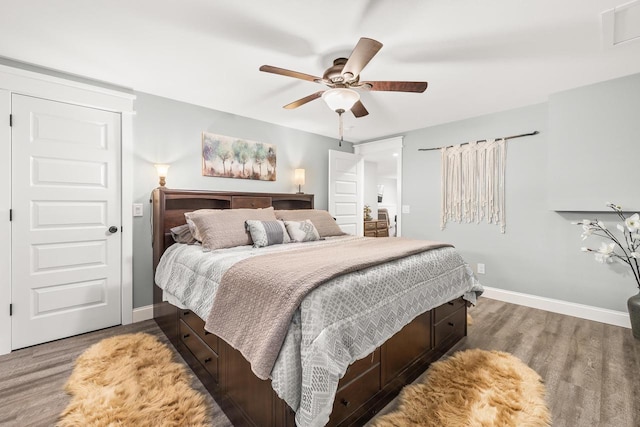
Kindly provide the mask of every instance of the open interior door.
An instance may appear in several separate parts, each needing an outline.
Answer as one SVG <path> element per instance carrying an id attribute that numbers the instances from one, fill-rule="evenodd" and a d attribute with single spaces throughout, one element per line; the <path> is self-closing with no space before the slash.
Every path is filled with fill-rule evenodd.
<path id="1" fill-rule="evenodd" d="M 363 236 L 363 201 L 364 161 L 360 155 L 339 151 L 329 150 L 329 164 L 328 209 L 338 224 L 344 232 L 354 235 Z"/>

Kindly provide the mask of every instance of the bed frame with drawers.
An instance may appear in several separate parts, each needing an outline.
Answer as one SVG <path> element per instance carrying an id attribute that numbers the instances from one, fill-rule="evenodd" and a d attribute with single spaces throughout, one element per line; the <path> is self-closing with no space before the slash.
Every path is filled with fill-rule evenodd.
<path id="1" fill-rule="evenodd" d="M 430 365 L 466 335 L 466 302 L 458 298 L 419 316 L 368 356 L 353 363 L 339 382 L 329 426 L 351 426 L 362 425 L 393 399 L 405 385 L 413 381 Z M 163 300 L 161 289 L 154 285 L 154 318 L 159 326 L 212 395 L 234 425 L 262 427 L 295 427 L 294 412 L 273 391 L 269 380 L 260 380 L 252 372 L 249 364 L 240 353 L 215 335 L 204 330 L 204 321 L 191 311 L 180 309 Z M 273 207 L 277 209 L 313 209 L 315 196 L 308 194 L 252 193 L 158 189 L 153 191 L 153 261 L 154 271 L 164 251 L 173 243 L 169 228 L 185 223 L 184 213 L 203 208 L 224 209 Z"/>

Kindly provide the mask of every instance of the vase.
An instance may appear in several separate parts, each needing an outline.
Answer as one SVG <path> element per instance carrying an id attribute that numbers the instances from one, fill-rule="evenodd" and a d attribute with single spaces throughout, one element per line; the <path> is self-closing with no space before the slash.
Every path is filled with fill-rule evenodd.
<path id="1" fill-rule="evenodd" d="M 633 336 L 640 341 L 640 291 L 638 294 L 633 296 L 629 298 L 627 304 L 631 322 Z"/>

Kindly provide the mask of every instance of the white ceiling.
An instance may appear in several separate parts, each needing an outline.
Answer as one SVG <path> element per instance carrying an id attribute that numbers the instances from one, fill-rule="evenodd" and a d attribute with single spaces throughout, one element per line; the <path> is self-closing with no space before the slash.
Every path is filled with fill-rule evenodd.
<path id="1" fill-rule="evenodd" d="M 419 128 L 546 101 L 549 94 L 595 82 L 640 72 L 640 41 L 629 42 L 610 49 L 602 49 L 601 12 L 624 3 L 628 0 L 412 0 L 324 1 L 286 0 L 253 1 L 187 0 L 2 0 L 0 19 L 0 55 L 9 58 L 211 108 L 336 138 L 338 117 L 319 99 L 294 110 L 284 110 L 281 106 L 324 88 L 313 83 L 257 71 L 263 63 L 319 76 L 335 57 L 347 55 L 362 36 L 379 40 L 385 45 L 360 75 L 365 80 L 427 80 L 430 86 L 424 94 L 375 92 L 362 93 L 362 100 L 371 115 L 356 120 L 350 113 L 345 117 L 345 140 L 359 142 Z"/>

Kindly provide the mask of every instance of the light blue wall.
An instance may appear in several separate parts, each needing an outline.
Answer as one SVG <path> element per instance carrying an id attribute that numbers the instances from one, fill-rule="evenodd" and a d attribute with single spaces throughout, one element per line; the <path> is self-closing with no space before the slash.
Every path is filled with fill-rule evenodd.
<path id="1" fill-rule="evenodd" d="M 546 103 L 409 132 L 405 134 L 403 160 L 403 204 L 410 205 L 411 213 L 403 215 L 403 236 L 452 242 L 475 269 L 476 263 L 485 263 L 487 274 L 477 276 L 484 285 L 497 288 L 626 312 L 626 299 L 638 291 L 630 272 L 622 265 L 602 265 L 595 262 L 592 255 L 580 252 L 580 246 L 598 247 L 600 240 L 594 236 L 583 242 L 580 237 L 581 229 L 570 222 L 594 217 L 594 212 L 556 212 L 549 209 L 547 179 L 549 163 L 548 154 L 550 141 L 548 123 L 550 105 Z M 541 131 L 540 135 L 508 141 L 506 180 L 506 234 L 501 234 L 497 226 L 485 224 L 461 224 L 449 223 L 444 231 L 440 229 L 440 155 L 438 151 L 417 152 L 418 148 L 440 147 L 478 139 L 491 138 L 534 131 Z M 605 147 L 596 153 L 586 154 L 577 152 L 573 161 L 566 164 L 568 174 L 581 160 L 583 155 L 596 156 L 586 160 L 598 162 L 601 166 L 599 173 L 616 168 L 617 153 L 609 153 Z M 591 202 L 603 205 L 611 198 L 606 191 L 593 192 L 589 187 L 577 186 L 573 189 Z M 625 146 L 626 154 L 640 160 L 640 144 L 636 142 Z M 580 89 L 576 89 L 575 103 L 600 102 L 597 98 L 584 99 Z M 597 217 L 608 222 L 617 219 L 612 213 L 597 213 Z M 637 181 L 637 167 L 627 175 Z M 575 122 L 567 125 L 577 127 L 584 123 Z M 639 190 L 631 196 L 640 197 Z"/>
<path id="2" fill-rule="evenodd" d="M 637 171 L 640 160 L 638 155 L 640 144 L 640 73 L 555 94 L 549 98 L 549 125 L 550 129 L 549 160 L 549 207 L 556 210 L 579 209 L 587 211 L 602 211 L 602 202 L 593 194 L 607 194 L 607 199 L 631 209 L 640 209 L 640 200 L 637 175 L 631 171 Z M 603 165 L 602 158 L 603 154 L 611 163 Z"/>
<path id="3" fill-rule="evenodd" d="M 210 109 L 143 93 L 136 93 L 134 125 L 134 203 L 144 203 L 144 216 L 133 218 L 134 308 L 152 304 L 152 260 L 150 210 L 149 198 L 151 192 L 159 183 L 153 163 L 169 163 L 170 167 L 166 186 L 170 188 L 233 191 L 270 192 L 296 192 L 298 187 L 293 184 L 293 170 L 300 167 L 306 169 L 306 183 L 301 190 L 315 195 L 315 206 L 320 209 L 327 209 L 328 167 L 328 149 L 352 152 L 352 144 L 346 142 L 339 148 L 337 140 Z M 201 135 L 203 131 L 268 143 L 277 145 L 277 178 L 276 182 L 207 177 L 201 176 Z"/>

